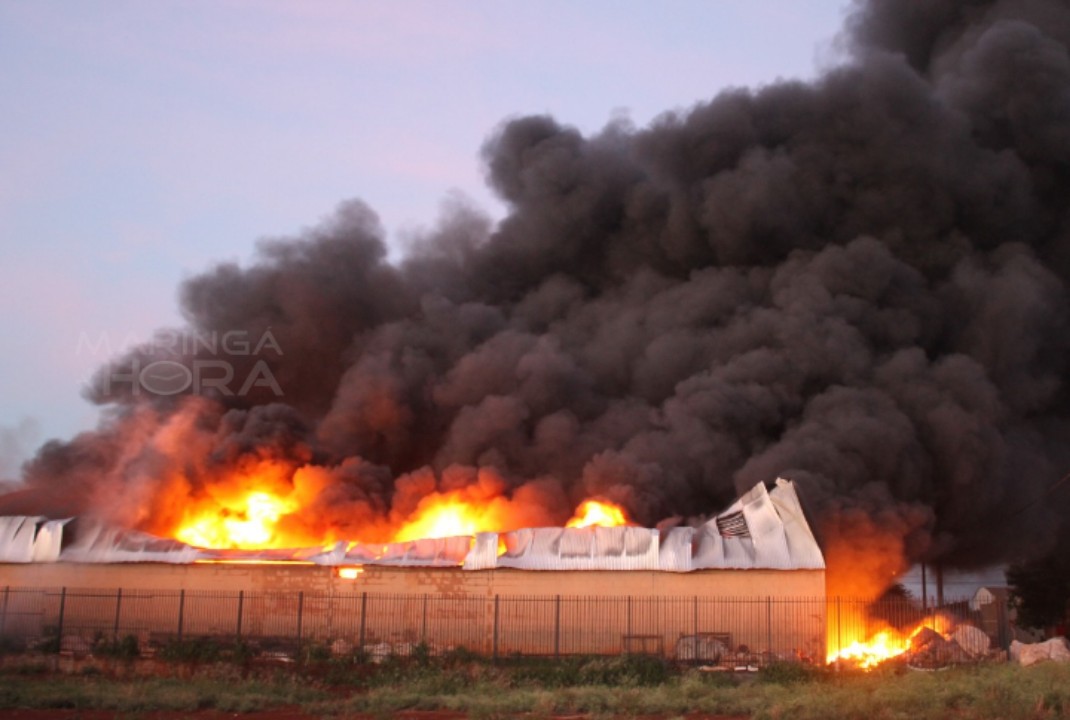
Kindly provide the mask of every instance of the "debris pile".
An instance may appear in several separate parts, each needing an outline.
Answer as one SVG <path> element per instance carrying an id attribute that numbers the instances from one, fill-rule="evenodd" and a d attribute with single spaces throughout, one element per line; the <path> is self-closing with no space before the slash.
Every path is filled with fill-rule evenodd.
<path id="1" fill-rule="evenodd" d="M 980 659 L 981 655 L 973 654 L 961 646 L 952 633 L 950 637 L 944 636 L 928 627 L 921 629 L 911 640 L 909 649 L 904 655 L 908 666 L 918 669 L 933 669 L 945 667 L 949 665 L 965 663 Z"/>
<path id="2" fill-rule="evenodd" d="M 1056 637 L 1040 643 L 1023 643 L 1016 640 L 1010 644 L 1010 659 L 1024 666 L 1029 666 L 1037 663 L 1049 661 L 1060 662 L 1070 662 L 1070 647 L 1065 637 Z"/>

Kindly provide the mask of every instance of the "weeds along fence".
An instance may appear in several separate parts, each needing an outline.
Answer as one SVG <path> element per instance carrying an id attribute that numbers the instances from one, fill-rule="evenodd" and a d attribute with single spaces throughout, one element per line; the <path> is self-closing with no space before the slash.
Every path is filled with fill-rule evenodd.
<path id="1" fill-rule="evenodd" d="M 488 657 L 642 653 L 684 661 L 754 666 L 777 661 L 824 662 L 827 654 L 886 625 L 907 627 L 930 613 L 911 601 L 879 605 L 846 598 L 720 597 L 663 597 L 491 596 L 353 593 L 165 591 L 6 587 L 0 591 L 0 638 L 5 648 L 87 654 L 103 642 L 136 641 L 139 653 L 149 655 L 175 641 L 202 639 L 239 643 L 254 652 L 296 658 L 313 646 L 335 655 L 360 654 L 374 659 L 417 652 L 437 655 L 461 649 Z M 982 628 L 983 617 L 957 602 L 942 610 Z"/>

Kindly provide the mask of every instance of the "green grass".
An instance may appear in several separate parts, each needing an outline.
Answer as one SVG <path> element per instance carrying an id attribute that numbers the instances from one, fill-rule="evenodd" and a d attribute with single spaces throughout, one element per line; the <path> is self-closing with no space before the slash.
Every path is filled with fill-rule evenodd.
<path id="1" fill-rule="evenodd" d="M 0 709 L 23 708 L 46 709 L 65 708 L 106 710 L 119 712 L 172 711 L 192 711 L 206 709 L 238 713 L 315 702 L 326 696 L 323 692 L 306 688 L 295 682 L 266 682 L 258 681 L 236 682 L 210 678 L 183 679 L 167 678 L 121 681 L 92 675 L 83 677 L 65 676 L 32 679 L 20 678 L 19 682 L 0 682 Z"/>
<path id="2" fill-rule="evenodd" d="M 1070 665 L 1049 664 L 1025 668 L 1007 664 L 963 667 L 937 672 L 917 672 L 894 667 L 870 674 L 842 673 L 780 665 L 746 676 L 675 669 L 651 658 L 570 658 L 557 661 L 509 659 L 496 665 L 473 658 L 426 659 L 392 658 L 381 664 L 359 662 L 357 658 L 324 660 L 286 669 L 260 669 L 252 673 L 234 663 L 199 664 L 180 678 L 117 679 L 105 673 L 63 675 L 11 665 L 0 672 L 0 708 L 76 708 L 132 713 L 162 710 L 187 712 L 206 709 L 235 713 L 296 706 L 312 717 L 328 717 L 362 713 L 383 716 L 406 710 L 457 710 L 479 720 L 527 715 L 539 719 L 561 714 L 586 714 L 593 718 L 647 715 L 676 717 L 695 712 L 750 717 L 760 720 L 813 720 L 829 718 L 868 720 L 969 720 L 978 719 L 1035 720 L 1070 717 Z"/>
<path id="3" fill-rule="evenodd" d="M 992 665 L 952 669 L 939 672 L 878 673 L 873 675 L 832 679 L 804 692 L 790 690 L 765 695 L 754 708 L 755 718 L 789 718 L 803 720 L 832 717 L 863 720 L 905 719 L 916 720 L 955 718 L 1003 718 L 1007 720 L 1070 717 L 1070 667 L 1051 665 L 1023 668 L 1011 665 Z"/>

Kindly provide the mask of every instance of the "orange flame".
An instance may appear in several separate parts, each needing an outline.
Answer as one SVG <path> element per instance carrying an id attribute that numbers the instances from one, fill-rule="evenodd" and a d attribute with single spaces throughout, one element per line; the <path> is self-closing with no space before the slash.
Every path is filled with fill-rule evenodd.
<path id="1" fill-rule="evenodd" d="M 593 500 L 586 500 L 577 508 L 573 517 L 566 523 L 566 527 L 573 528 L 596 527 L 613 527 L 631 524 L 623 508 L 607 501 Z"/>
<path id="2" fill-rule="evenodd" d="M 830 651 L 827 657 L 827 663 L 843 662 L 864 670 L 870 670 L 887 661 L 901 655 L 910 649 L 912 640 L 926 627 L 946 637 L 952 626 L 952 621 L 944 615 L 937 614 L 914 625 L 906 632 L 901 632 L 888 626 L 865 639 L 855 639 L 847 640 L 847 644 L 838 651 Z"/>
<path id="3" fill-rule="evenodd" d="M 296 509 L 294 502 L 261 490 L 255 490 L 233 501 L 221 503 L 221 507 L 211 507 L 193 517 L 177 530 L 175 536 L 178 540 L 194 546 L 212 548 L 261 549 L 276 546 L 277 542 L 275 527 L 282 516 Z"/>
<path id="4" fill-rule="evenodd" d="M 175 483 L 175 494 L 171 501 L 172 507 L 180 509 L 180 514 L 170 532 L 172 537 L 193 546 L 218 549 L 261 550 L 265 549 L 308 546 L 320 542 L 320 538 L 285 522 L 301 509 L 302 496 L 294 481 L 294 469 L 282 463 L 265 459 L 239 468 L 207 485 L 196 495 L 189 494 L 188 486 Z"/>
<path id="5" fill-rule="evenodd" d="M 492 513 L 488 513 L 486 508 L 481 508 L 459 499 L 448 496 L 435 495 L 428 498 L 419 507 L 414 517 L 405 523 L 394 535 L 394 542 L 401 542 L 418 539 L 454 537 L 475 534 L 480 531 L 491 530 L 495 520 Z"/>
<path id="6" fill-rule="evenodd" d="M 389 515 L 363 517 L 359 526 L 342 527 L 321 522 L 312 506 L 324 478 L 307 467 L 298 468 L 273 460 L 263 459 L 240 468 L 202 487 L 198 494 L 191 494 L 189 484 L 176 481 L 171 507 L 178 511 L 172 525 L 162 532 L 192 546 L 216 549 L 261 550 L 333 545 L 340 540 L 352 542 L 403 542 L 411 540 L 470 536 L 487 531 L 504 532 L 524 527 L 539 527 L 554 522 L 545 507 L 545 492 L 533 483 L 508 493 L 506 483 L 490 471 L 480 470 L 473 481 L 451 490 L 436 490 L 437 479 L 430 473 L 412 476 Z M 615 526 L 630 524 L 623 509 L 607 501 L 589 500 L 580 505 L 568 527 Z M 442 482 L 457 481 L 445 474 Z"/>
<path id="7" fill-rule="evenodd" d="M 838 652 L 831 652 L 826 659 L 829 664 L 842 661 L 862 669 L 868 670 L 874 668 L 881 663 L 900 655 L 909 649 L 909 637 L 905 637 L 893 629 L 886 629 L 875 634 L 865 641 L 855 640 Z"/>

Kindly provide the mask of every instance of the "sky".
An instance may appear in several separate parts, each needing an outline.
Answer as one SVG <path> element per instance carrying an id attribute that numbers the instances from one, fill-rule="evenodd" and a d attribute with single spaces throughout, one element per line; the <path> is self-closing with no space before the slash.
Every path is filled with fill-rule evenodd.
<path id="1" fill-rule="evenodd" d="M 434 223 L 443 203 L 458 194 L 497 219 L 505 209 L 486 189 L 478 151 L 489 134 L 509 117 L 544 112 L 589 134 L 622 116 L 641 128 L 664 112 L 685 110 L 729 87 L 757 87 L 783 79 L 811 79 L 838 59 L 836 39 L 849 0 L 668 0 L 656 3 L 621 0 L 542 0 L 532 3 L 480 0 L 387 1 L 219 0 L 0 0 L 0 375 L 0 479 L 17 477 L 18 466 L 44 439 L 69 437 L 96 424 L 100 411 L 81 396 L 94 369 L 159 328 L 181 326 L 176 292 L 182 280 L 224 261 L 250 262 L 258 239 L 292 236 L 315 224 L 345 199 L 360 198 L 378 213 L 395 259 L 404 255 L 405 238 Z"/>

